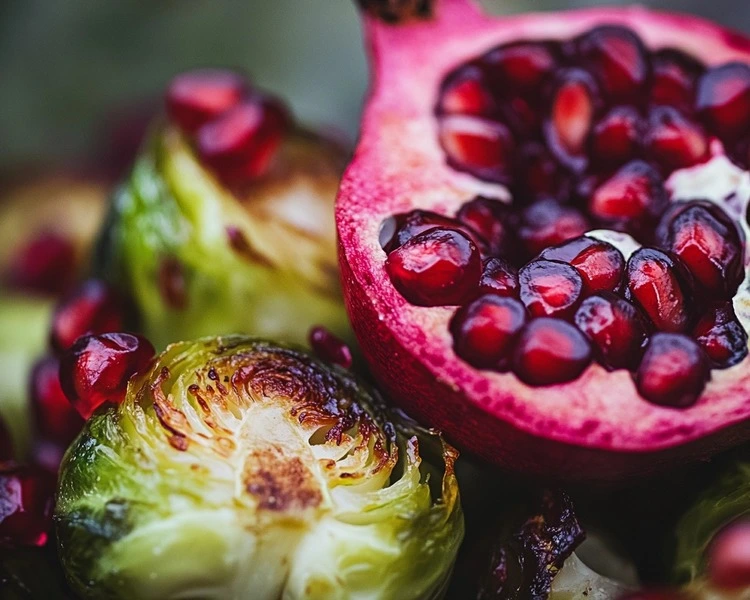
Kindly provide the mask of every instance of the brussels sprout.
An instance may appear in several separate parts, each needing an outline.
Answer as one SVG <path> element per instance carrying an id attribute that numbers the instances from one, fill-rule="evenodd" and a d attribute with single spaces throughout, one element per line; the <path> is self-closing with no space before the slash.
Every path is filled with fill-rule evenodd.
<path id="1" fill-rule="evenodd" d="M 147 373 L 132 377 L 123 404 L 95 414 L 63 460 L 55 516 L 61 561 L 74 589 L 85 598 L 127 598 L 168 600 L 172 598 L 335 599 L 363 598 L 404 600 L 441 597 L 463 535 L 463 522 L 453 468 L 456 453 L 436 433 L 423 430 L 398 413 L 387 416 L 382 405 L 344 370 L 326 365 L 300 351 L 236 335 L 170 345 Z"/>
<path id="2" fill-rule="evenodd" d="M 347 338 L 349 330 L 338 280 L 333 204 L 343 159 L 341 151 L 323 140 L 299 133 L 288 134 L 269 173 L 241 189 L 230 190 L 199 162 L 191 146 L 176 128 L 168 126 L 157 130 L 137 161 L 126 185 L 116 194 L 99 250 L 98 274 L 131 293 L 142 316 L 142 331 L 158 348 L 176 340 L 228 333 L 243 333 L 302 343 L 311 325 L 320 324 Z"/>

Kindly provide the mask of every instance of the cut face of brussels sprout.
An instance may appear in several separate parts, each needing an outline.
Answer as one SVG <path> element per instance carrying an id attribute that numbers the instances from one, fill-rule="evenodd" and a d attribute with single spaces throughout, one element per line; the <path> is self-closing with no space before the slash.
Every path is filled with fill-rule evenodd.
<path id="1" fill-rule="evenodd" d="M 348 324 L 339 287 L 333 205 L 344 154 L 330 143 L 298 131 L 287 136 L 268 174 L 242 189 L 230 190 L 199 162 L 190 146 L 176 129 L 167 127 L 158 131 L 137 162 L 129 180 L 115 198 L 100 248 L 98 273 L 133 295 L 142 318 L 144 332 L 158 348 L 178 339 L 238 332 L 302 343 L 312 325 L 320 324 L 346 337 Z"/>
<path id="2" fill-rule="evenodd" d="M 381 404 L 344 370 L 328 366 L 296 350 L 237 336 L 170 345 L 148 373 L 131 378 L 125 401 L 119 406 L 93 416 L 63 462 L 55 516 L 61 559 L 73 587 L 85 597 L 156 599 L 339 599 L 360 598 L 405 600 L 439 598 L 446 584 L 464 531 L 453 464 L 457 454 L 434 433 L 422 430 L 397 413 L 389 421 Z"/>

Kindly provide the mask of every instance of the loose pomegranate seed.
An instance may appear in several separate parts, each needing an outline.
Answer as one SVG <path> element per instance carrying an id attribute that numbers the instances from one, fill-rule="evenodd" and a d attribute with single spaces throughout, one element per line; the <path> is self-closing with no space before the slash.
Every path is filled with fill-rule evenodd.
<path id="1" fill-rule="evenodd" d="M 483 264 L 483 269 L 479 284 L 480 293 L 485 293 L 517 298 L 519 293 L 518 272 L 516 268 L 505 260 L 501 258 L 494 257 L 485 260 Z"/>
<path id="2" fill-rule="evenodd" d="M 12 440 L 7 426 L 0 415 L 0 463 L 10 461 L 14 456 Z"/>
<path id="3" fill-rule="evenodd" d="M 560 59 L 556 44 L 550 42 L 522 41 L 498 47 L 488 52 L 482 59 L 485 70 L 493 85 L 500 94 L 516 93 L 522 93 L 529 95 L 539 91 L 556 68 Z"/>
<path id="4" fill-rule="evenodd" d="M 50 336 L 51 346 L 58 351 L 67 350 L 80 336 L 90 333 L 96 334 L 124 329 L 126 317 L 126 310 L 122 298 L 107 284 L 100 280 L 91 279 L 84 282 L 58 304 L 53 315 Z"/>
<path id="5" fill-rule="evenodd" d="M 598 110 L 598 90 L 593 78 L 586 72 L 579 69 L 568 69 L 559 76 L 557 86 L 553 92 L 549 119 L 545 125 L 545 136 L 548 146 L 554 155 L 563 165 L 576 172 L 582 172 L 586 167 L 588 162 L 585 151 L 585 145 Z"/>
<path id="6" fill-rule="evenodd" d="M 589 294 L 602 291 L 616 291 L 620 286 L 625 269 L 625 261 L 621 252 L 609 243 L 584 236 L 580 236 L 563 244 L 545 249 L 538 257 L 547 260 L 559 261 L 568 263 L 576 269 L 582 278 L 585 294 Z"/>
<path id="7" fill-rule="evenodd" d="M 545 317 L 531 320 L 522 330 L 512 357 L 512 371 L 524 382 L 533 386 L 551 385 L 571 381 L 577 378 L 591 362 L 591 348 L 588 340 L 576 327 L 562 320 Z"/>
<path id="8" fill-rule="evenodd" d="M 576 55 L 595 76 L 601 84 L 603 92 L 612 101 L 634 103 L 640 100 L 642 91 L 650 76 L 650 66 L 644 44 L 634 32 L 624 27 L 612 25 L 605 25 L 589 30 L 574 41 Z"/>
<path id="9" fill-rule="evenodd" d="M 458 309 L 450 324 L 456 354 L 474 367 L 485 369 L 507 370 L 509 356 L 520 331 L 526 322 L 527 316 L 524 306 L 516 299 L 487 294 Z"/>
<path id="10" fill-rule="evenodd" d="M 11 258 L 8 269 L 3 278 L 5 285 L 12 289 L 39 294 L 58 295 L 68 290 L 75 277 L 76 265 L 76 256 L 74 244 L 71 240 L 59 234 L 52 232 L 44 232 L 31 240 L 17 250 Z"/>
<path id="11" fill-rule="evenodd" d="M 514 154 L 514 142 L 510 131 L 506 125 L 501 122 L 468 116 L 451 115 L 441 118 L 439 124 L 439 139 L 447 155 L 449 164 L 458 170 L 467 172 L 486 180 L 507 183 L 509 179 L 510 164 Z"/>
<path id="12" fill-rule="evenodd" d="M 666 106 L 660 106 L 651 110 L 649 114 L 649 125 L 644 144 L 647 157 L 662 167 L 664 173 L 670 173 L 675 170 L 692 166 L 709 159 L 709 145 L 707 137 L 702 127 L 681 114 L 676 109 Z"/>
<path id="13" fill-rule="evenodd" d="M 186 132 L 193 133 L 201 126 L 237 104 L 247 91 L 247 83 L 242 77 L 233 72 L 221 70 L 198 70 L 176 76 L 169 85 L 166 95 L 167 110 L 171 119 Z"/>
<path id="14" fill-rule="evenodd" d="M 643 345 L 646 339 L 646 328 L 643 318 L 635 307 L 625 300 L 610 292 L 602 292 L 584 300 L 576 312 L 574 320 L 577 327 L 591 340 L 594 351 L 600 363 L 610 369 L 633 369 L 639 364 Z"/>
<path id="15" fill-rule="evenodd" d="M 750 66 L 744 63 L 734 62 L 709 69 L 699 80 L 696 101 L 697 110 L 704 120 L 709 129 L 725 141 L 733 141 L 742 137 L 750 128 Z"/>
<path id="16" fill-rule="evenodd" d="M 475 64 L 469 64 L 458 69 L 446 78 L 440 93 L 439 104 L 437 110 L 439 114 L 458 114 L 480 116 L 490 116 L 497 112 L 497 107 L 493 96 L 489 91 L 486 79 L 481 67 Z"/>
<path id="17" fill-rule="evenodd" d="M 590 214 L 607 224 L 624 223 L 626 230 L 636 230 L 641 225 L 656 219 L 667 205 L 668 200 L 660 174 L 650 165 L 637 159 L 625 165 L 595 189 L 589 200 L 588 206 Z"/>
<path id="18" fill-rule="evenodd" d="M 649 402 L 663 406 L 678 407 L 687 407 L 693 405 L 700 396 L 710 375 L 710 371 L 707 357 L 697 343 L 683 334 L 669 333 L 656 333 L 649 340 L 640 365 L 634 376 L 636 386 L 640 395 Z"/>
<path id="19" fill-rule="evenodd" d="M 698 320 L 691 333 L 699 345 L 705 352 L 716 368 L 727 368 L 740 362 L 748 355 L 748 335 L 737 319 L 731 302 L 720 302 L 710 306 L 704 315 Z"/>
<path id="20" fill-rule="evenodd" d="M 544 144 L 537 142 L 530 142 L 520 148 L 513 176 L 512 187 L 514 201 L 526 205 L 538 199 L 551 198 L 564 202 L 569 196 L 569 183 L 563 170 Z"/>
<path id="21" fill-rule="evenodd" d="M 632 254 L 627 264 L 626 273 L 627 288 L 630 299 L 646 313 L 657 329 L 668 332 L 684 331 L 690 323 L 693 301 L 690 295 L 689 275 L 681 264 L 671 256 L 654 248 L 642 247 Z"/>
<path id="22" fill-rule="evenodd" d="M 677 49 L 668 48 L 657 51 L 652 58 L 652 79 L 650 95 L 650 102 L 652 106 L 662 105 L 674 107 L 686 114 L 690 114 L 694 110 L 694 106 L 697 80 L 705 69 L 704 65 L 694 58 Z"/>
<path id="23" fill-rule="evenodd" d="M 196 150 L 201 159 L 224 180 L 230 183 L 240 183 L 257 178 L 266 172 L 280 145 L 288 123 L 288 116 L 282 104 L 267 98 L 253 97 L 242 102 L 200 127 L 196 133 Z"/>
<path id="24" fill-rule="evenodd" d="M 589 155 L 592 163 L 599 167 L 618 167 L 637 157 L 644 130 L 644 125 L 640 115 L 635 108 L 627 106 L 613 108 L 598 121 L 593 128 L 589 142 Z"/>
<path id="25" fill-rule="evenodd" d="M 420 306 L 462 305 L 476 293 L 481 272 L 481 264 L 479 251 L 469 237 L 461 232 L 454 230 L 434 228 L 417 235 L 389 254 L 385 266 L 394 286 L 410 303 Z"/>
<path id="26" fill-rule="evenodd" d="M 709 581 L 718 588 L 724 590 L 737 590 L 750 587 L 750 522 L 746 520 L 739 520 L 724 527 L 714 538 L 709 547 L 706 568 Z"/>
<path id="27" fill-rule="evenodd" d="M 457 215 L 457 219 L 481 238 L 485 242 L 487 251 L 493 255 L 507 254 L 515 247 L 513 231 L 511 227 L 512 223 L 512 214 L 510 208 L 501 201 L 479 196 L 461 206 Z"/>
<path id="28" fill-rule="evenodd" d="M 60 381 L 63 389 L 69 400 L 84 419 L 88 419 L 99 406 L 108 402 L 119 403 L 124 399 L 128 382 L 132 375 L 148 366 L 155 352 L 153 346 L 142 336 L 123 333 L 106 333 L 101 335 L 88 335 L 81 338 L 63 355 L 60 361 Z"/>
<path id="29" fill-rule="evenodd" d="M 552 317 L 565 318 L 572 317 L 583 296 L 583 284 L 582 279 L 576 269 L 565 263 L 547 260 L 534 260 L 522 268 L 519 272 L 519 294 L 520 298 L 532 317 Z"/>
<path id="30" fill-rule="evenodd" d="M 534 256 L 549 246 L 558 244 L 581 235 L 589 229 L 590 225 L 585 215 L 575 208 L 562 205 L 554 200 L 547 199 L 536 202 L 524 209 L 518 234 L 522 242 L 528 256 Z"/>
<path id="31" fill-rule="evenodd" d="M 47 542 L 51 525 L 51 516 L 56 479 L 54 475 L 42 469 L 36 468 L 5 465 L 0 467 L 0 546 L 12 547 L 25 546 L 44 546 Z"/>
<path id="32" fill-rule="evenodd" d="M 352 354 L 350 349 L 345 343 L 326 328 L 321 326 L 316 326 L 311 329 L 309 335 L 309 343 L 315 355 L 322 360 L 329 363 L 336 364 L 348 370 L 352 365 Z"/>
<path id="33" fill-rule="evenodd" d="M 457 229 L 469 236 L 478 248 L 482 245 L 477 237 L 477 233 L 457 220 L 429 211 L 416 209 L 406 213 L 396 214 L 384 220 L 381 226 L 379 237 L 380 244 L 385 251 L 389 253 L 398 248 L 417 235 L 423 232 L 436 227 L 444 229 Z"/>
<path id="34" fill-rule="evenodd" d="M 83 425 L 81 417 L 71 405 L 60 384 L 60 372 L 59 360 L 54 356 L 41 357 L 32 370 L 30 378 L 30 397 L 31 409 L 37 434 L 45 440 L 66 446 L 77 436 Z"/>

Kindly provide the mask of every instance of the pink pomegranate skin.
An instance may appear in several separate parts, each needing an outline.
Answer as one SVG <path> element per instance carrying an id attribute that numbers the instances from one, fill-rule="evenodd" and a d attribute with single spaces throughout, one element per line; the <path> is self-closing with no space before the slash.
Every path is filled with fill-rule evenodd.
<path id="1" fill-rule="evenodd" d="M 649 48 L 675 47 L 699 54 L 708 66 L 735 60 L 750 62 L 750 40 L 696 18 L 635 7 L 534 14 L 497 18 L 484 15 L 470 0 L 438 0 L 433 19 L 390 26 L 371 17 L 364 17 L 374 79 L 362 124 L 359 146 L 341 184 L 336 210 L 340 265 L 349 315 L 369 365 L 386 392 L 415 417 L 442 429 L 456 445 L 503 467 L 528 474 L 580 481 L 626 481 L 712 454 L 750 438 L 750 358 L 729 372 L 716 371 L 696 405 L 680 411 L 647 403 L 638 394 L 627 370 L 608 372 L 599 365 L 591 365 L 576 381 L 542 388 L 527 387 L 513 375 L 476 370 L 455 357 L 448 325 L 454 309 L 439 307 L 426 309 L 409 304 L 393 287 L 384 268 L 386 256 L 378 243 L 378 227 L 389 216 L 418 208 L 452 215 L 469 199 L 489 185 L 447 166 L 438 138 L 434 112 L 440 84 L 451 69 L 497 45 L 517 39 L 568 39 L 601 23 L 623 24 L 638 32 Z"/>

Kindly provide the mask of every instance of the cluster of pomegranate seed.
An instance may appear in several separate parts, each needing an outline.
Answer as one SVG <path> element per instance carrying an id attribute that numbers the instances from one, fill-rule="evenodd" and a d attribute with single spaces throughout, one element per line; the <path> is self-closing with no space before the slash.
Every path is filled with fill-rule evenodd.
<path id="1" fill-rule="evenodd" d="M 288 112 L 280 100 L 254 90 L 245 78 L 234 72 L 222 70 L 198 70 L 179 75 L 172 80 L 166 93 L 166 104 L 169 117 L 193 143 L 197 154 L 203 163 L 210 168 L 227 184 L 240 184 L 255 179 L 266 172 L 278 149 L 289 123 Z"/>

